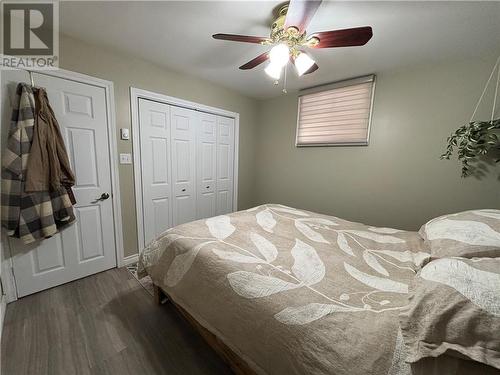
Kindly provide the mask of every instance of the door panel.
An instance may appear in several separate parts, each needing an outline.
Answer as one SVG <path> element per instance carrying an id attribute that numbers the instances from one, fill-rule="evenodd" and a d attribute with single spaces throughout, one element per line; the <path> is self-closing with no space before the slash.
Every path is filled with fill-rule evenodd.
<path id="1" fill-rule="evenodd" d="M 31 254 L 34 273 L 36 275 L 64 268 L 66 265 L 64 258 L 62 243 L 59 236 L 59 241 L 54 241 L 53 247 L 51 247 L 49 251 L 46 246 L 39 246 L 34 249 Z"/>
<path id="2" fill-rule="evenodd" d="M 201 113 L 198 124 L 197 133 L 197 219 L 215 216 L 216 212 L 216 160 L 217 116 L 211 114 Z"/>
<path id="3" fill-rule="evenodd" d="M 71 165 L 73 166 L 76 180 L 76 185 L 80 187 L 98 187 L 97 168 L 95 144 L 95 135 L 93 129 L 84 129 L 72 127 L 66 127 L 66 137 L 68 145 L 68 151 L 70 158 Z"/>
<path id="4" fill-rule="evenodd" d="M 143 197 L 143 216 L 145 245 L 171 226 L 171 190 L 170 151 L 170 106 L 165 104 L 142 99 L 139 99 L 139 110 L 141 157 L 141 170 Z"/>
<path id="5" fill-rule="evenodd" d="M 79 239 L 80 246 L 79 249 L 79 263 L 95 259 L 104 256 L 103 238 L 103 234 L 100 230 L 102 223 L 100 206 L 96 205 L 92 205 L 90 206 L 76 207 L 76 215 L 77 219 L 76 228 Z"/>
<path id="6" fill-rule="evenodd" d="M 166 198 L 161 198 L 157 199 L 152 200 L 154 212 L 154 232 L 159 234 L 163 232 L 170 227 L 169 224 L 171 221 L 170 216 L 171 214 L 170 199 Z"/>
<path id="7" fill-rule="evenodd" d="M 216 200 L 217 204 L 216 213 L 218 215 L 225 214 L 233 211 L 233 179 L 234 157 L 234 119 L 218 116 L 217 120 L 217 195 Z"/>
<path id="8" fill-rule="evenodd" d="M 173 195 L 173 226 L 192 221 L 196 219 L 195 168 L 196 170 L 195 155 L 195 140 L 196 124 L 198 117 L 197 111 L 171 106 L 171 126 L 173 162 L 172 167 Z"/>
<path id="9" fill-rule="evenodd" d="M 52 107 L 59 123 L 68 152 L 71 165 L 76 177 L 74 191 L 77 203 L 73 210 L 78 221 L 51 238 L 28 246 L 15 239 L 10 240 L 14 256 L 13 260 L 18 296 L 23 296 L 116 266 L 116 257 L 112 200 L 95 200 L 103 193 L 111 194 L 111 169 L 109 151 L 105 90 L 99 87 L 34 73 L 34 79 L 37 86 L 45 87 Z M 9 72 L 2 72 L 2 92 L 8 92 L 9 97 L 14 94 L 15 85 L 9 85 Z"/>
<path id="10" fill-rule="evenodd" d="M 168 152 L 169 148 L 167 143 L 168 139 L 166 138 L 157 138 L 151 137 L 150 142 L 152 153 L 151 165 L 153 170 L 152 171 L 152 183 L 157 185 L 160 184 L 168 184 L 168 173 L 169 169 L 166 161 L 169 160 L 168 156 Z"/>

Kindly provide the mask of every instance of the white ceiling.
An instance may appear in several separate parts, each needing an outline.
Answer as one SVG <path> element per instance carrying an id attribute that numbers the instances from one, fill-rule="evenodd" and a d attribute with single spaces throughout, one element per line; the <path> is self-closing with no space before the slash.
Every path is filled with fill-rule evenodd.
<path id="1" fill-rule="evenodd" d="M 211 1 L 95 2 L 60 2 L 61 32 L 84 41 L 116 49 L 172 69 L 194 75 L 233 89 L 252 97 L 270 97 L 280 95 L 281 91 L 263 71 L 264 65 L 249 71 L 238 70 L 239 66 L 266 50 L 265 46 L 216 40 L 210 37 L 216 32 L 268 36 L 272 10 L 282 2 L 246 1 Z M 307 31 L 321 31 L 371 25 L 375 36 L 366 46 L 315 50 L 311 52 L 320 67 L 317 72 L 299 79 L 293 70 L 289 70 L 288 79 L 289 90 L 308 87 L 350 77 L 418 64 L 468 58 L 500 50 L 500 2 L 375 2 L 349 2 L 323 1 Z"/>

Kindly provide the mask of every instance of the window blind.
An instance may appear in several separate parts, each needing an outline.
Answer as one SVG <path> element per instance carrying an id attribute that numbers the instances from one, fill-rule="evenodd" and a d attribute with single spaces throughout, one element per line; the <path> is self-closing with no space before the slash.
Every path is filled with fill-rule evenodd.
<path id="1" fill-rule="evenodd" d="M 368 76 L 307 90 L 301 93 L 299 100 L 297 132 L 296 146 L 353 145 L 367 145 L 368 143 L 374 81 L 374 76 Z"/>

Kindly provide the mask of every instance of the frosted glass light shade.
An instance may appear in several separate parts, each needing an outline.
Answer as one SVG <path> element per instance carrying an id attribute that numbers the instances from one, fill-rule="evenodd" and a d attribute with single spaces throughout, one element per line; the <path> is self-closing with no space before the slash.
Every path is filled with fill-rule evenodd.
<path id="1" fill-rule="evenodd" d="M 278 80 L 280 79 L 282 66 L 278 66 L 280 65 L 274 63 L 271 61 L 265 69 L 265 73 L 272 78 L 276 80 Z"/>
<path id="2" fill-rule="evenodd" d="M 289 47 L 284 44 L 278 44 L 272 48 L 269 54 L 270 59 L 271 63 L 281 67 L 285 66 L 288 63 L 290 54 Z"/>
<path id="3" fill-rule="evenodd" d="M 311 68 L 315 62 L 310 56 L 305 53 L 301 52 L 300 52 L 298 56 L 296 58 L 294 62 L 298 75 L 301 76 Z"/>

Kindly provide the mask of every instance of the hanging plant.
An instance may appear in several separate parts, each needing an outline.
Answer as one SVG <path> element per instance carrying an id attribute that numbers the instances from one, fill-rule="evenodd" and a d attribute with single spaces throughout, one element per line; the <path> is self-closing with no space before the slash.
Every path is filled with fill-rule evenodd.
<path id="1" fill-rule="evenodd" d="M 497 158 L 496 163 L 500 162 L 500 118 L 494 120 L 500 75 L 500 55 L 495 64 L 488 80 L 485 86 L 468 124 L 459 128 L 447 138 L 447 148 L 445 153 L 441 155 L 441 159 L 450 159 L 456 149 L 458 159 L 462 165 L 462 177 L 468 177 L 476 167 L 471 164 L 477 163 L 482 157 L 491 156 Z M 474 117 L 494 74 L 497 69 L 497 78 L 490 121 L 473 121 Z"/>
<path id="2" fill-rule="evenodd" d="M 457 150 L 457 158 L 462 164 L 462 177 L 467 177 L 470 173 L 472 169 L 471 164 L 477 162 L 479 157 L 486 155 L 493 155 L 495 150 L 500 151 L 500 139 L 498 135 L 500 128 L 500 118 L 492 121 L 478 121 L 472 122 L 457 129 L 452 135 L 447 138 L 447 148 L 445 153 L 441 155 L 441 159 L 450 159 L 455 149 Z M 500 163 L 500 158 L 494 161 Z"/>

